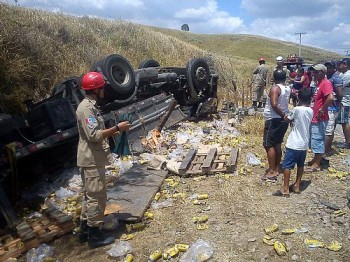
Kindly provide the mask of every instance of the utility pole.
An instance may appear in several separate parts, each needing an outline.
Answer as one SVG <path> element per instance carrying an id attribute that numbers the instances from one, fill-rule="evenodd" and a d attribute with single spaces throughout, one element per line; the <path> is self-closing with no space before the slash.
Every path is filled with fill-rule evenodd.
<path id="1" fill-rule="evenodd" d="M 295 33 L 295 35 L 299 35 L 299 54 L 298 54 L 300 58 L 301 56 L 301 39 L 302 35 L 306 34 L 306 32 L 297 32 L 299 33 Z"/>

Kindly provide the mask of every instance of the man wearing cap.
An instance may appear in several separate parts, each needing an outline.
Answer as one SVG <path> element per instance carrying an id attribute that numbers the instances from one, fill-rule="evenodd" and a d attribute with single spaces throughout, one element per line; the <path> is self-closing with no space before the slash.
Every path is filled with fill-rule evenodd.
<path id="1" fill-rule="evenodd" d="M 340 111 L 338 115 L 337 121 L 337 124 L 341 124 L 342 126 L 345 139 L 346 147 L 350 149 L 350 126 L 349 121 L 350 99 L 350 59 L 348 58 L 344 58 L 339 61 L 338 70 L 338 71 L 343 74 L 341 75 L 343 82 L 343 87 L 342 91 L 343 97 L 341 103 Z"/>
<path id="2" fill-rule="evenodd" d="M 265 63 L 265 58 L 260 58 L 259 61 L 259 66 L 256 67 L 253 72 L 253 83 L 252 98 L 253 104 L 251 105 L 255 108 L 259 108 L 263 107 L 264 100 L 263 99 L 264 90 L 266 86 L 267 77 L 268 71 L 268 69 Z"/>
<path id="3" fill-rule="evenodd" d="M 278 69 L 281 69 L 285 71 L 286 73 L 286 79 L 285 84 L 288 85 L 291 83 L 290 78 L 290 70 L 283 64 L 284 60 L 282 56 L 277 56 L 276 59 L 276 65 L 274 69 L 274 71 Z M 273 80 L 273 76 L 271 79 Z"/>
<path id="4" fill-rule="evenodd" d="M 327 74 L 326 72 L 327 78 L 331 83 L 333 88 L 334 94 L 334 100 L 332 104 L 328 108 L 328 114 L 329 118 L 328 123 L 326 128 L 325 139 L 325 151 L 326 155 L 332 155 L 332 142 L 334 138 L 334 132 L 336 124 L 336 120 L 339 112 L 343 94 L 342 93 L 343 83 L 342 79 L 337 72 L 337 63 L 334 61 L 328 61 L 324 64 L 327 68 Z"/>
<path id="5" fill-rule="evenodd" d="M 104 121 L 97 105 L 97 101 L 104 98 L 104 87 L 106 83 L 103 75 L 97 72 L 89 72 L 83 76 L 81 83 L 82 88 L 85 92 L 86 96 L 79 105 L 76 111 L 78 132 L 79 132 L 79 139 L 77 153 L 77 166 L 79 167 L 84 189 L 84 200 L 82 206 L 80 221 L 80 229 L 79 240 L 82 242 L 88 241 L 88 245 L 92 248 L 105 246 L 113 243 L 115 239 L 104 235 L 101 230 L 103 222 L 107 197 L 105 175 L 105 167 L 108 163 L 108 158 L 110 154 L 109 144 L 107 139 L 112 136 L 117 135 L 121 132 L 129 130 L 131 124 L 127 121 L 121 122 L 109 128 L 105 128 Z"/>
<path id="6" fill-rule="evenodd" d="M 322 64 L 318 64 L 313 67 L 314 71 L 313 72 L 314 80 L 316 84 L 316 88 L 311 105 L 313 112 L 313 117 L 311 123 L 311 140 L 310 138 L 311 149 L 314 154 L 313 159 L 307 164 L 310 166 L 307 170 L 312 172 L 321 171 L 321 164 L 322 156 L 325 152 L 325 133 L 328 120 L 328 108 L 333 102 L 334 97 L 333 94 L 333 88 L 331 83 L 325 76 L 327 71 L 327 67 Z"/>

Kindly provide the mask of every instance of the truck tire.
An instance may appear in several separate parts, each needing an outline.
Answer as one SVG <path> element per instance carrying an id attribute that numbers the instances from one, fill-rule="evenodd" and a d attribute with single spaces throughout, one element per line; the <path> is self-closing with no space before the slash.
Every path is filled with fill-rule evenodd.
<path id="1" fill-rule="evenodd" d="M 143 60 L 139 65 L 138 69 L 153 67 L 159 67 L 160 65 L 156 60 L 150 59 L 146 59 L 148 60 Z"/>
<path id="2" fill-rule="evenodd" d="M 135 89 L 135 74 L 131 64 L 129 63 L 127 59 L 121 56 L 116 54 L 112 54 L 103 60 L 99 62 L 97 62 L 95 66 L 101 68 L 101 72 L 107 80 L 107 85 L 105 86 L 106 96 L 105 98 L 110 101 L 128 99 L 134 93 Z"/>
<path id="3" fill-rule="evenodd" d="M 209 67 L 207 63 L 204 59 L 197 58 L 193 58 L 187 63 L 186 70 L 186 75 L 189 91 L 189 93 L 193 101 L 198 101 L 202 99 L 199 96 L 199 94 L 204 95 L 210 93 L 210 90 L 207 90 L 209 85 L 208 85 L 210 73 Z"/>

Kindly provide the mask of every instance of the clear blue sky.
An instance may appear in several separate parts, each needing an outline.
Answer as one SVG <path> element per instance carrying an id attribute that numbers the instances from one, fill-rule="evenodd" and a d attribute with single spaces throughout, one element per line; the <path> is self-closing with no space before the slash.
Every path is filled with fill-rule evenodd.
<path id="1" fill-rule="evenodd" d="M 350 0 L 314 0 L 310 1 L 300 0 L 176 0 L 51 0 L 6 0 L 6 2 L 26 7 L 31 7 L 82 16 L 86 15 L 107 18 L 128 20 L 143 24 L 176 29 L 180 29 L 182 24 L 187 23 L 191 32 L 210 34 L 237 34 L 241 33 L 259 35 L 295 43 L 299 43 L 299 36 L 294 33 L 307 32 L 302 37 L 302 44 L 335 51 L 345 56 L 347 49 L 350 54 Z"/>

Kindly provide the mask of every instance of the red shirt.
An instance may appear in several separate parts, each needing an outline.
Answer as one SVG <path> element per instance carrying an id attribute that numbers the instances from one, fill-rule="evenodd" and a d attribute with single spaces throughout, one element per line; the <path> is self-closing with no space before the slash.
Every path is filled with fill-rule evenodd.
<path id="1" fill-rule="evenodd" d="M 318 85 L 313 97 L 313 105 L 312 110 L 313 108 L 313 114 L 312 123 L 318 123 L 319 120 L 317 118 L 318 113 L 324 104 L 328 96 L 328 95 L 333 93 L 333 88 L 331 83 L 328 79 L 324 78 Z M 327 107 L 326 109 L 320 118 L 320 121 L 327 121 L 329 120 Z"/>
<path id="2" fill-rule="evenodd" d="M 303 75 L 305 79 L 303 83 L 303 87 L 306 88 L 310 87 L 310 79 L 307 73 L 308 72 L 304 72 L 304 75 Z"/>

